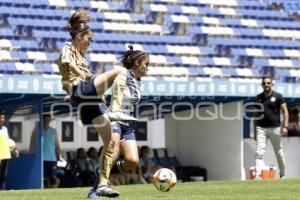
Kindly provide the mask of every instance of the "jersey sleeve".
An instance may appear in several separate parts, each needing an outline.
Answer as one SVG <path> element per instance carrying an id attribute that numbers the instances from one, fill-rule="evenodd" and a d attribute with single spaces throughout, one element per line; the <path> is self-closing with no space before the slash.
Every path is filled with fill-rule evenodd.
<path id="1" fill-rule="evenodd" d="M 66 44 L 62 49 L 60 53 L 59 59 L 57 61 L 58 64 L 60 65 L 69 64 L 67 63 L 72 63 L 73 61 L 73 57 L 74 57 L 72 52 L 71 49 L 70 45 Z"/>
<path id="2" fill-rule="evenodd" d="M 286 103 L 282 95 L 280 93 L 278 96 L 278 104 L 281 105 L 285 103 Z"/>
<path id="3" fill-rule="evenodd" d="M 126 87 L 126 81 L 128 76 L 126 70 L 118 75 L 114 81 L 112 88 L 112 93 L 111 110 L 112 112 L 117 111 L 121 111 L 122 103 L 123 98 L 125 89 Z"/>

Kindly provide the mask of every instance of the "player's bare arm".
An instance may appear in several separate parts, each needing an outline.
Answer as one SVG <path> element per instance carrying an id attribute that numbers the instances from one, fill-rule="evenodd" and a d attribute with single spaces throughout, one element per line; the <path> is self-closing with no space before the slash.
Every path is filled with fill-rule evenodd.
<path id="1" fill-rule="evenodd" d="M 288 109 L 286 103 L 285 103 L 281 105 L 280 108 L 283 114 L 283 121 L 282 130 L 282 134 L 283 136 L 287 136 L 288 134 L 288 124 L 289 118 Z"/>

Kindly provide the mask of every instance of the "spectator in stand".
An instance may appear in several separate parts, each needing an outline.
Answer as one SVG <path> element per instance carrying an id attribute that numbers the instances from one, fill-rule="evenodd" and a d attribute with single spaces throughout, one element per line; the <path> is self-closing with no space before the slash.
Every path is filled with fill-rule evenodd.
<path id="1" fill-rule="evenodd" d="M 147 146 L 142 146 L 141 148 L 140 159 L 140 163 L 142 172 L 142 176 L 144 180 L 145 180 L 149 183 L 151 183 L 153 182 L 152 178 L 154 173 L 160 168 L 162 167 L 156 164 L 155 164 L 151 157 L 149 156 L 151 149 Z"/>
<path id="2" fill-rule="evenodd" d="M 73 165 L 78 167 L 80 180 L 81 180 L 81 186 L 89 186 L 93 185 L 95 177 L 94 171 L 93 170 L 92 164 L 90 163 L 85 150 L 82 148 L 78 148 L 76 154 L 76 158 L 73 162 Z"/>
<path id="3" fill-rule="evenodd" d="M 87 155 L 92 168 L 92 171 L 95 171 L 98 166 L 99 168 L 99 158 L 98 153 L 96 148 L 92 147 L 90 147 L 87 152 Z"/>

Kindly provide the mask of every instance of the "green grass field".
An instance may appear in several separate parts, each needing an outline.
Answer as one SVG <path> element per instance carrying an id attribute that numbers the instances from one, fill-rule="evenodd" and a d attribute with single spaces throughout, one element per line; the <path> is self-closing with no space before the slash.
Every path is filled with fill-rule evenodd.
<path id="1" fill-rule="evenodd" d="M 121 196 L 115 200 L 118 200 L 177 200 L 232 200 L 240 200 L 244 199 L 251 200 L 300 200 L 300 179 L 284 179 L 286 180 L 264 181 L 215 181 L 203 182 L 183 183 L 179 183 L 169 192 L 164 193 L 157 191 L 152 184 L 148 185 L 130 185 L 115 187 L 121 192 Z M 0 191 L 0 199 L 3 200 L 73 200 L 86 199 L 86 195 L 89 188 L 72 188 L 68 189 L 56 189 L 34 190 L 26 190 L 4 191 Z M 103 199 L 110 199 L 108 198 L 100 198 Z"/>

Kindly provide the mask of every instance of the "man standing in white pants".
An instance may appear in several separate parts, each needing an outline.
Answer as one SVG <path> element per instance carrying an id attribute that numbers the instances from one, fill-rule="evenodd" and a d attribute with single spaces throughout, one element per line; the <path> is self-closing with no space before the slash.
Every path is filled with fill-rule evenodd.
<path id="1" fill-rule="evenodd" d="M 264 77 L 262 80 L 262 84 L 263 92 L 256 96 L 256 102 L 260 107 L 260 112 L 256 112 L 254 123 L 254 131 L 255 129 L 254 137 L 256 140 L 256 149 L 255 162 L 257 179 L 260 179 L 261 170 L 265 165 L 263 160 L 263 156 L 266 148 L 267 140 L 270 139 L 277 159 L 278 165 L 280 172 L 279 171 L 280 178 L 285 178 L 285 159 L 282 147 L 281 136 L 287 136 L 288 130 L 288 111 L 287 106 L 284 99 L 281 94 L 272 90 L 273 82 L 272 78 L 268 77 Z M 280 110 L 283 114 L 283 122 L 281 125 L 280 118 Z"/>

